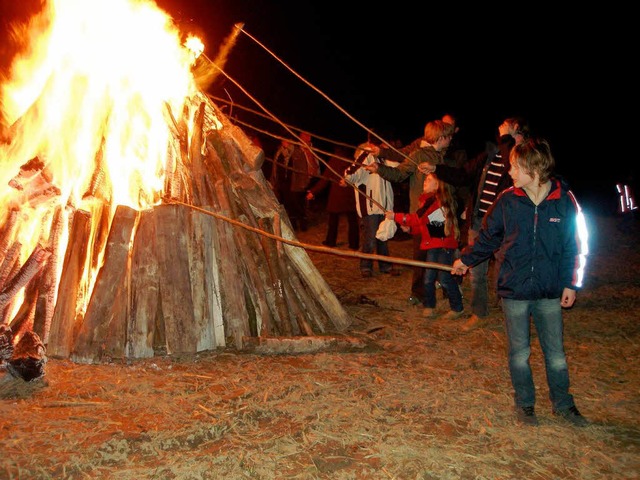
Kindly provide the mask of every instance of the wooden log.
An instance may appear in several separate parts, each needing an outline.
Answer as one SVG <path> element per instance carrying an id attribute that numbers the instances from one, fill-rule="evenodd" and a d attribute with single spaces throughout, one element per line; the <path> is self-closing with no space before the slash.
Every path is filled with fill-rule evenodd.
<path id="1" fill-rule="evenodd" d="M 256 318 L 254 335 L 260 335 L 261 330 L 268 331 L 272 329 L 273 317 L 276 312 L 273 304 L 266 301 L 269 297 L 265 287 L 270 284 L 271 275 L 269 271 L 269 266 L 259 235 L 240 228 L 236 228 L 234 235 L 242 253 L 240 257 L 243 261 L 250 280 L 249 290 L 256 293 L 250 296 L 256 310 Z M 254 216 L 243 190 L 233 196 L 235 207 L 231 209 L 235 218 L 243 218 L 243 223 L 258 230 L 258 222 Z"/>
<path id="2" fill-rule="evenodd" d="M 224 324 L 221 293 L 226 279 L 222 278 L 222 273 L 218 269 L 218 253 L 216 249 L 215 239 L 218 234 L 215 218 L 194 210 L 190 212 L 188 231 L 188 245 L 190 264 L 190 273 L 197 345 L 196 350 L 203 351 L 225 346 Z"/>
<path id="3" fill-rule="evenodd" d="M 33 327 L 34 332 L 39 335 L 45 345 L 47 344 L 56 301 L 58 282 L 58 267 L 61 261 L 60 244 L 62 237 L 66 232 L 66 225 L 65 210 L 61 205 L 57 205 L 54 210 L 48 237 L 48 248 L 53 252 L 42 272 L 39 282 L 39 288 Z"/>
<path id="4" fill-rule="evenodd" d="M 286 244 L 284 244 L 284 250 L 289 260 L 288 264 L 295 267 L 297 272 L 305 283 L 308 289 L 313 292 L 318 303 L 326 313 L 327 318 L 330 318 L 337 331 L 344 331 L 351 323 L 351 319 L 344 309 L 331 289 L 312 262 L 304 249 Z M 286 222 L 281 222 L 283 234 L 283 238 L 292 239 L 294 236 L 290 224 Z"/>
<path id="5" fill-rule="evenodd" d="M 260 148 L 253 144 L 241 128 L 231 123 L 225 116 L 221 120 L 223 124 L 225 133 L 223 140 L 224 145 L 225 143 L 226 155 L 231 159 L 240 159 L 240 163 L 234 163 L 233 170 L 240 170 L 246 173 L 250 171 L 260 171 L 265 159 L 264 151 Z"/>
<path id="6" fill-rule="evenodd" d="M 317 306 L 313 296 L 314 292 L 308 292 L 306 287 L 302 282 L 294 268 L 288 265 L 288 278 L 294 294 L 306 315 L 305 317 L 299 317 L 297 320 L 302 332 L 308 335 L 313 335 L 314 333 L 324 333 L 331 328 L 327 326 L 329 320 L 321 309 Z M 317 329 L 315 331 L 310 324 L 316 325 Z"/>
<path id="7" fill-rule="evenodd" d="M 91 210 L 92 214 L 92 218 L 97 220 L 92 222 L 92 237 L 93 239 L 90 257 L 90 267 L 93 272 L 99 268 L 99 263 L 103 260 L 103 256 L 110 231 L 111 215 L 111 206 L 97 199 L 91 203 L 93 204 Z"/>
<path id="8" fill-rule="evenodd" d="M 142 211 L 135 234 L 135 240 L 132 247 L 131 256 L 128 315 L 127 316 L 125 354 L 127 358 L 148 358 L 153 356 L 156 351 L 166 351 L 166 341 L 164 325 L 160 305 L 160 286 L 159 269 L 155 252 L 156 224 L 156 209 Z"/>
<path id="9" fill-rule="evenodd" d="M 215 245 L 216 251 L 220 252 L 218 268 L 228 281 L 223 283 L 223 316 L 225 324 L 225 336 L 227 345 L 233 344 L 236 348 L 241 349 L 244 337 L 250 336 L 250 331 L 246 320 L 248 309 L 246 302 L 245 289 L 242 279 L 244 274 L 242 267 L 237 258 L 238 254 L 235 242 L 233 226 L 221 220 L 217 225 L 217 234 Z M 226 196 L 224 181 L 221 179 L 215 182 L 216 199 Z M 231 211 L 220 208 L 219 213 L 223 215 L 229 215 Z"/>
<path id="10" fill-rule="evenodd" d="M 4 288 L 8 281 L 15 273 L 19 267 L 18 265 L 18 261 L 22 247 L 21 242 L 15 242 L 8 248 L 0 266 L 0 289 Z"/>
<path id="11" fill-rule="evenodd" d="M 158 264 L 161 309 L 166 338 L 167 353 L 195 353 L 197 349 L 197 344 L 193 302 L 189 269 L 189 260 L 187 244 L 187 220 L 188 210 L 177 205 L 161 205 L 154 208 L 154 218 L 156 234 L 155 241 L 155 252 Z"/>
<path id="12" fill-rule="evenodd" d="M 341 336 L 299 336 L 297 337 L 282 337 L 274 338 L 254 337 L 245 339 L 244 343 L 246 352 L 268 355 L 297 354 L 305 354 L 323 352 L 336 352 L 341 353 L 352 352 L 356 352 L 370 349 L 375 350 L 380 349 L 372 342 L 355 337 Z"/>
<path id="13" fill-rule="evenodd" d="M 44 270 L 40 270 L 26 286 L 24 296 L 20 307 L 14 317 L 9 322 L 5 321 L 4 323 L 8 323 L 14 335 L 15 338 L 23 335 L 27 331 L 33 330 L 33 323 L 35 315 L 36 305 L 40 282 L 39 280 Z"/>
<path id="14" fill-rule="evenodd" d="M 203 128 L 205 104 L 203 101 L 199 105 L 194 119 L 189 151 L 192 168 L 191 179 L 193 183 L 194 201 L 195 205 L 211 205 L 211 190 L 208 184 L 209 172 L 207 172 L 202 153 L 203 140 Z"/>
<path id="15" fill-rule="evenodd" d="M 48 355 L 52 357 L 69 358 L 81 319 L 78 315 L 78 296 L 81 288 L 87 262 L 88 244 L 90 239 L 91 219 L 89 213 L 78 209 L 74 214 L 60 280 L 56 305 L 53 316 L 47 349 Z"/>
<path id="16" fill-rule="evenodd" d="M 41 270 L 52 253 L 38 244 L 25 263 L 12 278 L 7 281 L 0 293 L 0 311 L 4 310 L 18 292 L 29 283 L 32 278 Z"/>
<path id="17" fill-rule="evenodd" d="M 284 284 L 284 269 L 277 251 L 277 243 L 275 240 L 265 236 L 261 236 L 261 242 L 266 253 L 266 260 L 269 266 L 268 270 L 270 275 L 271 288 L 266 290 L 271 299 L 271 302 L 274 306 L 275 312 L 273 316 L 274 325 L 271 325 L 271 329 L 263 328 L 260 333 L 260 337 L 283 335 L 291 335 L 289 312 L 287 305 L 286 294 Z M 279 222 L 272 222 L 268 219 L 263 218 L 258 221 L 262 230 L 269 231 L 273 231 L 273 226 Z M 279 235 L 275 231 L 274 235 Z"/>
<path id="18" fill-rule="evenodd" d="M 103 266 L 99 271 L 85 315 L 73 347 L 70 358 L 78 363 L 95 363 L 103 360 L 120 359 L 125 358 L 125 342 L 129 303 L 128 299 L 129 275 L 129 252 L 132 234 L 138 214 L 134 209 L 118 205 L 106 241 Z"/>
<path id="19" fill-rule="evenodd" d="M 2 225 L 0 232 L 0 258 L 4 258 L 7 254 L 7 251 L 14 242 L 14 234 L 16 227 L 20 224 L 19 219 L 19 208 L 11 208 L 7 213 Z"/>

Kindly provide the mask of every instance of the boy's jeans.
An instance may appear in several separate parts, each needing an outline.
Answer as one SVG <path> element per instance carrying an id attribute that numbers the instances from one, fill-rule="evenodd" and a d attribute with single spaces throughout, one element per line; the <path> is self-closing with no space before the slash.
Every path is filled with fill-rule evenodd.
<path id="1" fill-rule="evenodd" d="M 531 350 L 530 343 L 531 337 L 530 318 L 532 315 L 544 358 L 545 366 L 550 398 L 554 412 L 567 409 L 575 405 L 573 397 L 569 392 L 570 383 L 567 363 L 563 345 L 563 323 L 560 299 L 516 300 L 502 298 L 502 305 L 508 342 L 508 361 L 512 383 L 514 390 L 514 400 L 517 407 L 535 406 L 535 389 L 529 360 Z"/>

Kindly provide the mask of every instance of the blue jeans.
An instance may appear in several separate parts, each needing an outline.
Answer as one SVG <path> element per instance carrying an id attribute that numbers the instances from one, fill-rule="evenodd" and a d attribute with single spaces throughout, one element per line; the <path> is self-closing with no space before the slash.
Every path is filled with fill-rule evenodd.
<path id="1" fill-rule="evenodd" d="M 362 224 L 363 238 L 361 252 L 366 253 L 389 256 L 388 241 L 381 241 L 376 238 L 376 234 L 380 224 L 384 221 L 385 217 L 383 214 L 364 215 L 361 220 Z M 360 259 L 360 267 L 361 271 L 373 271 L 373 260 L 369 259 Z M 388 272 L 392 270 L 392 263 L 383 261 L 379 261 L 379 268 L 380 272 Z"/>
<path id="2" fill-rule="evenodd" d="M 563 323 L 560 299 L 517 300 L 502 298 L 502 305 L 508 342 L 508 361 L 512 385 L 514 389 L 514 400 L 517 407 L 535 406 L 535 389 L 530 365 L 531 341 L 530 317 L 532 316 L 544 358 L 547 382 L 553 411 L 565 410 L 575 405 L 573 397 L 569 392 L 570 383 L 567 363 L 563 345 Z"/>
<path id="3" fill-rule="evenodd" d="M 461 293 L 458 284 L 449 271 L 442 270 L 431 268 L 424 268 L 424 297 L 423 306 L 430 308 L 435 308 L 436 304 L 436 290 L 435 283 L 437 279 L 445 291 L 447 295 L 451 311 L 459 312 L 463 310 L 463 302 Z M 452 265 L 456 249 L 434 248 L 426 250 L 426 262 L 438 263 L 448 265 Z"/>

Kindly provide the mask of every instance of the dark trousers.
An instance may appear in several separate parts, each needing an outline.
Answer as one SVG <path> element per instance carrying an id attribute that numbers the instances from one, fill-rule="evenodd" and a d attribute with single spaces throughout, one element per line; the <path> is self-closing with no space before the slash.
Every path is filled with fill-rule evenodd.
<path id="1" fill-rule="evenodd" d="M 376 233 L 385 216 L 381 214 L 373 214 L 371 215 L 365 215 L 361 220 L 363 232 L 362 248 L 362 252 L 376 254 L 382 256 L 389 256 L 388 241 L 382 241 L 376 238 Z M 369 271 L 373 271 L 373 260 L 364 258 L 360 260 L 360 268 L 361 272 Z M 388 273 L 393 269 L 393 264 L 389 262 L 378 260 L 379 272 Z"/>
<path id="2" fill-rule="evenodd" d="M 287 202 L 285 203 L 285 207 L 289 216 L 294 229 L 299 229 L 303 231 L 306 231 L 308 227 L 306 191 L 290 191 L 287 195 Z"/>
<path id="3" fill-rule="evenodd" d="M 328 215 L 328 227 L 325 240 L 325 245 L 330 246 L 336 246 L 340 217 L 345 216 L 348 223 L 348 240 L 349 248 L 353 250 L 358 250 L 359 246 L 360 231 L 359 218 L 356 211 L 352 212 L 344 212 L 336 213 L 331 211 Z"/>

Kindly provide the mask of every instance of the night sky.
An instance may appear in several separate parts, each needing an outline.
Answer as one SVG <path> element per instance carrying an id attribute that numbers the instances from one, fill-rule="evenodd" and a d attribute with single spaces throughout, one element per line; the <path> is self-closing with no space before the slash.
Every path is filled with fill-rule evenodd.
<path id="1" fill-rule="evenodd" d="M 625 176 L 638 161 L 634 152 L 622 152 L 621 143 L 629 147 L 632 125 L 623 120 L 623 109 L 629 113 L 638 96 L 630 87 L 636 77 L 630 55 L 634 29 L 626 28 L 633 15 L 614 8 L 591 10 L 561 6 L 551 7 L 480 2 L 471 7 L 454 2 L 416 7 L 414 2 L 389 2 L 380 8 L 343 2 L 242 0 L 158 0 L 158 5 L 168 11 L 184 28 L 194 30 L 205 39 L 207 57 L 215 58 L 220 44 L 237 23 L 244 23 L 244 29 L 357 121 L 389 140 L 398 139 L 405 143 L 421 136 L 425 123 L 449 111 L 458 117 L 462 137 L 470 154 L 479 153 L 486 140 L 494 140 L 500 121 L 509 116 L 522 116 L 529 120 L 533 132 L 547 138 L 557 159 L 557 171 L 567 179 L 579 196 L 597 190 L 614 193 L 614 181 Z M 365 141 L 367 132 L 282 65 L 248 36 L 241 33 L 223 70 L 284 123 L 330 139 L 355 144 Z M 219 77 L 207 90 L 214 97 L 230 98 L 238 105 L 254 110 L 261 109 L 228 79 Z M 283 131 L 273 123 L 236 107 L 232 114 L 241 121 L 281 135 Z M 9 16 L 38 3 L 32 0 L 1 0 L 4 24 Z"/>

